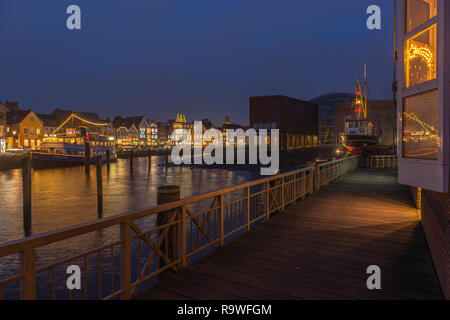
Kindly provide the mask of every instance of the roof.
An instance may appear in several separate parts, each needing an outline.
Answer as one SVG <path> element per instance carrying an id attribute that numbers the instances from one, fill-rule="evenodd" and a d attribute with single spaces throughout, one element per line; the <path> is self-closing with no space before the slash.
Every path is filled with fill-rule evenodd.
<path id="1" fill-rule="evenodd" d="M 33 111 L 30 110 L 23 110 L 21 111 L 13 111 L 7 112 L 7 123 L 10 124 L 18 124 L 22 122 L 28 115 L 28 114 Z"/>
<path id="2" fill-rule="evenodd" d="M 5 105 L 10 111 L 20 111 L 20 109 L 18 105 L 18 102 L 15 102 L 7 101 L 6 100 Z"/>
<path id="3" fill-rule="evenodd" d="M 122 118 L 121 116 L 116 116 L 113 120 L 113 127 L 117 128 L 122 127 L 130 128 L 134 125 L 137 128 L 139 128 L 140 123 L 146 118 L 143 116 L 138 116 L 126 118 Z"/>
<path id="4" fill-rule="evenodd" d="M 80 117 L 88 121 L 90 121 L 96 123 L 103 123 L 106 121 L 102 121 L 99 117 L 97 113 L 87 112 L 75 111 L 69 110 L 55 109 L 53 113 L 53 115 L 59 123 L 61 123 L 67 119 L 71 114 L 75 114 Z"/>
<path id="5" fill-rule="evenodd" d="M 44 126 L 51 127 L 58 127 L 60 123 L 57 119 L 53 114 L 37 114 L 37 115 L 42 121 L 44 125 Z"/>
<path id="6" fill-rule="evenodd" d="M 139 127 L 141 123 L 145 118 L 144 116 L 134 116 L 136 117 L 131 117 L 123 119 L 123 124 L 128 128 L 129 128 L 134 124 L 136 128 L 140 128 Z"/>

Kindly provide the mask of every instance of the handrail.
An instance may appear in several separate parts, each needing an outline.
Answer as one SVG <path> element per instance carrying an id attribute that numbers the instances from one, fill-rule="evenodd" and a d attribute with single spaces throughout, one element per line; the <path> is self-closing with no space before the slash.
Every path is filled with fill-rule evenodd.
<path id="1" fill-rule="evenodd" d="M 128 299 L 137 293 L 140 285 L 146 281 L 152 279 L 168 269 L 178 270 L 189 265 L 195 255 L 210 247 L 224 246 L 225 240 L 241 231 L 249 231 L 255 223 L 268 220 L 273 212 L 282 212 L 285 208 L 317 190 L 322 186 L 358 167 L 358 155 L 332 161 L 312 167 L 312 166 L 191 197 L 170 203 L 155 206 L 136 212 L 122 214 L 37 235 L 0 244 L 0 258 L 16 254 L 20 254 L 20 263 L 16 274 L 6 279 L 0 279 L 0 299 L 5 295 L 4 286 L 17 281 L 21 282 L 21 298 L 26 299 L 36 299 L 37 275 L 45 271 L 51 272 L 51 288 L 52 298 L 56 300 L 56 280 L 55 275 L 57 267 L 66 266 L 76 259 L 83 259 L 85 273 L 89 272 L 87 266 L 89 258 L 97 257 L 98 297 L 105 299 L 119 297 Z M 48 245 L 107 228 L 120 225 L 120 240 L 86 250 L 36 268 L 36 249 Z M 111 293 L 105 296 L 102 292 L 101 275 L 103 261 L 101 255 L 109 252 L 109 263 L 111 270 Z M 143 230 L 136 224 L 135 220 L 156 214 L 170 217 L 163 223 Z M 120 257 L 120 289 L 115 289 L 114 276 L 114 259 Z M 209 208 L 193 212 L 189 205 L 196 204 L 209 199 L 213 200 Z M 132 279 L 133 258 L 138 255 L 138 279 Z M 92 272 L 84 277 L 84 299 L 88 298 L 87 277 L 92 276 Z M 225 202 L 224 195 L 232 196 L 236 192 L 240 193 L 237 198 Z M 67 289 L 70 300 L 72 297 L 72 290 Z M 147 253 L 141 248 L 147 246 Z"/>
<path id="2" fill-rule="evenodd" d="M 370 157 L 369 155 L 370 163 L 370 167 L 373 168 L 397 168 L 398 166 L 398 156 L 396 155 L 371 155 Z"/>

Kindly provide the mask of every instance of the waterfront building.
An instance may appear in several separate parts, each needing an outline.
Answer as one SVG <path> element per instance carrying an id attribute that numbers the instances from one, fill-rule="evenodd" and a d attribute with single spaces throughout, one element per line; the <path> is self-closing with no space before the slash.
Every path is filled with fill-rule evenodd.
<path id="1" fill-rule="evenodd" d="M 122 149 L 125 148 L 135 148 L 140 146 L 139 130 L 136 126 L 131 118 L 127 118 L 125 119 L 119 116 L 116 116 L 113 121 L 113 127 L 115 128 L 115 132 L 116 136 L 115 137 L 117 146 Z"/>
<path id="2" fill-rule="evenodd" d="M 169 147 L 170 145 L 170 134 L 172 133 L 173 127 L 170 123 L 166 122 L 160 122 L 157 124 L 158 128 L 158 144 L 162 147 Z"/>
<path id="3" fill-rule="evenodd" d="M 450 0 L 407 0 L 399 2 L 398 82 L 397 101 L 398 127 L 397 133 L 398 149 L 398 179 L 399 183 L 411 186 L 417 201 L 420 216 L 430 249 L 434 264 L 441 283 L 441 287 L 446 299 L 450 299 L 450 270 L 449 266 L 450 256 L 450 195 L 449 191 L 450 167 Z"/>
<path id="4" fill-rule="evenodd" d="M 177 114 L 176 120 L 169 120 L 168 123 L 172 126 L 171 131 L 169 134 L 169 138 L 171 145 L 174 145 L 176 141 L 179 141 L 183 139 L 184 130 L 188 130 L 188 139 L 192 141 L 193 143 L 194 135 L 194 126 L 192 122 L 188 122 L 185 117 L 185 115 L 181 113 Z M 172 133 L 175 133 L 174 139 L 172 139 Z"/>
<path id="5" fill-rule="evenodd" d="M 319 127 L 319 109 L 318 104 L 301 100 L 280 95 L 273 95 L 271 96 L 266 96 L 250 97 L 249 101 L 250 107 L 250 127 L 257 129 L 279 129 L 280 145 L 280 150 L 290 150 L 308 146 L 313 146 L 318 144 Z"/>
<path id="6" fill-rule="evenodd" d="M 8 110 L 5 105 L 0 102 L 0 153 L 2 153 L 6 151 L 6 115 Z"/>
<path id="7" fill-rule="evenodd" d="M 328 144 L 335 143 L 337 140 L 334 128 L 334 114 L 333 105 L 337 103 L 351 103 L 355 98 L 355 94 L 345 93 L 331 93 L 322 95 L 310 100 L 310 101 L 319 105 L 319 144 Z"/>
<path id="8" fill-rule="evenodd" d="M 13 111 L 7 112 L 6 133 L 7 148 L 12 149 L 21 148 L 35 150 L 40 148 L 43 135 L 43 123 L 35 113 L 31 110 L 24 110 L 22 111 Z"/>
<path id="9" fill-rule="evenodd" d="M 81 127 L 85 127 L 87 132 L 95 134 L 106 135 L 108 125 L 106 121 L 101 120 L 97 114 L 89 112 L 83 112 L 57 109 L 53 112 L 53 116 L 58 120 L 59 125 L 53 132 L 53 134 L 71 134 L 70 130 Z"/>
<path id="10" fill-rule="evenodd" d="M 145 147 L 148 145 L 148 136 L 150 129 L 151 129 L 147 119 L 143 116 L 136 116 L 134 117 L 124 118 L 123 125 L 130 131 L 131 129 L 130 136 L 135 133 L 133 127 L 138 131 L 137 137 L 138 138 L 133 140 L 133 144 L 139 146 L 140 148 Z"/>
<path id="11" fill-rule="evenodd" d="M 7 101 L 6 100 L 5 105 L 9 112 L 10 111 L 20 111 L 21 109 L 20 110 L 18 102 L 15 102 Z"/>
<path id="12" fill-rule="evenodd" d="M 153 148 L 157 146 L 159 142 L 158 131 L 158 125 L 156 121 L 152 120 L 147 120 L 149 126 L 147 129 L 147 145 Z"/>
<path id="13" fill-rule="evenodd" d="M 59 126 L 61 124 L 53 114 L 37 114 L 37 115 L 43 123 L 44 129 L 44 137 L 46 137 L 52 135 L 53 133 Z"/>

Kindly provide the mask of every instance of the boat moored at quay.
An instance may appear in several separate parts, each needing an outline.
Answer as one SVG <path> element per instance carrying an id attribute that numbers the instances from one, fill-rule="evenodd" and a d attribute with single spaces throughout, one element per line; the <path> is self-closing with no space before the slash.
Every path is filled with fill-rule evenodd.
<path id="1" fill-rule="evenodd" d="M 110 161 L 117 161 L 117 155 L 114 137 L 107 136 L 106 131 L 107 127 L 107 123 L 99 122 L 95 122 L 83 114 L 72 113 L 51 135 L 44 137 L 39 150 L 31 152 L 34 168 L 42 168 L 66 166 L 81 165 L 85 164 L 86 160 L 91 163 L 95 162 L 97 157 L 101 157 L 102 161 L 106 161 L 108 156 Z"/>

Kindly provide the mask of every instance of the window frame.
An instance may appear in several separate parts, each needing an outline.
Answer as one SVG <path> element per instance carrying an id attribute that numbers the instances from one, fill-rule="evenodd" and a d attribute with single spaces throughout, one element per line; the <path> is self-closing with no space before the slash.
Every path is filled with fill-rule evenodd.
<path id="1" fill-rule="evenodd" d="M 450 2 L 445 6 L 445 0 L 437 0 L 437 15 L 408 33 L 406 31 L 406 6 L 407 0 L 399 1 L 399 12 L 398 67 L 397 126 L 397 152 L 399 160 L 399 182 L 405 184 L 432 190 L 443 192 L 448 192 L 448 187 L 449 173 L 448 169 L 449 153 L 449 106 L 445 99 L 449 99 L 450 92 L 448 83 L 450 79 L 448 72 L 443 72 L 450 67 L 450 58 L 445 58 L 445 52 L 450 55 L 450 38 L 445 42 L 444 33 L 450 34 L 450 21 L 445 21 L 445 16 L 450 19 Z M 403 118 L 404 102 L 406 98 L 420 94 L 426 93 L 438 89 L 439 128 L 441 143 L 441 147 L 438 153 L 438 160 L 426 159 L 419 159 L 403 157 L 403 143 L 401 134 L 403 133 Z M 407 48 L 408 40 L 429 28 L 436 23 L 436 78 L 407 88 L 405 87 L 406 81 L 406 77 L 405 55 Z"/>

